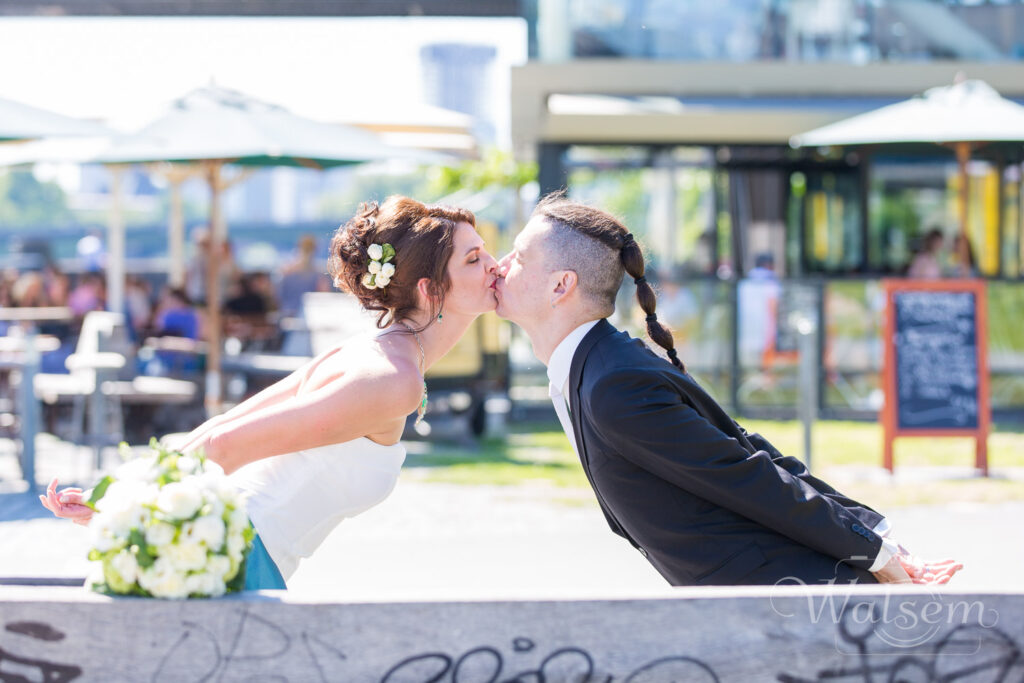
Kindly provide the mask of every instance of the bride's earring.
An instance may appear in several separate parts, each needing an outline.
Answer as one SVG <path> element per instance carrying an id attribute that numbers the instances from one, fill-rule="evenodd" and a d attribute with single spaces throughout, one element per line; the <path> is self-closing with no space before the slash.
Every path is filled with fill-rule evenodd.
<path id="1" fill-rule="evenodd" d="M 439 324 L 442 323 L 443 317 L 443 312 L 439 312 L 437 316 L 437 321 Z"/>

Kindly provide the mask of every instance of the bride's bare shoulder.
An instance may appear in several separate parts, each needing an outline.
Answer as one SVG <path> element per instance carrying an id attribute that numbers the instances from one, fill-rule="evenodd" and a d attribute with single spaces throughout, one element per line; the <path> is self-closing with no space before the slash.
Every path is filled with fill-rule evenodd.
<path id="1" fill-rule="evenodd" d="M 416 363 L 392 345 L 372 337 L 361 337 L 348 340 L 323 359 L 324 381 L 343 378 L 346 386 L 358 385 L 362 390 L 383 391 L 396 402 L 418 404 L 422 391 L 423 381 Z"/>

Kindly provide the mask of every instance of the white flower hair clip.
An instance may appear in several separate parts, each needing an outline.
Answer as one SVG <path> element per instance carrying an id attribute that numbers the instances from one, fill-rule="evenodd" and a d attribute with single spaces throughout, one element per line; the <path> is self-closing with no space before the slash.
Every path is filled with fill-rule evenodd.
<path id="1" fill-rule="evenodd" d="M 363 286 L 369 289 L 383 289 L 388 285 L 396 270 L 395 265 L 389 262 L 395 257 L 396 252 L 392 245 L 386 244 L 371 244 L 367 250 L 370 260 L 368 264 L 368 271 L 361 280 Z"/>

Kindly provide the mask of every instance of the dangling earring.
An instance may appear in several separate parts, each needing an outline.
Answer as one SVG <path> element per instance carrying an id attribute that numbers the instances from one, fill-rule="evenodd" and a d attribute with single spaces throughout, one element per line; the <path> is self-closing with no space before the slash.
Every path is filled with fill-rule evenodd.
<path id="1" fill-rule="evenodd" d="M 443 320 L 443 312 L 439 312 L 437 316 L 437 320 L 438 324 L 441 324 Z"/>

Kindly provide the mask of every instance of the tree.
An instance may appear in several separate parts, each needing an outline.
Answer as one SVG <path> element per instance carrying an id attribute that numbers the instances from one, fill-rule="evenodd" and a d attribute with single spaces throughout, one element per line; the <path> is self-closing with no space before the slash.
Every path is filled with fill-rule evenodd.
<path id="1" fill-rule="evenodd" d="M 522 202 L 520 198 L 520 190 L 527 184 L 536 181 L 538 173 L 537 164 L 532 162 L 517 162 L 509 151 L 491 147 L 484 150 L 481 160 L 468 160 L 452 166 L 439 166 L 431 169 L 431 184 L 438 194 L 446 195 L 461 190 L 477 192 L 492 188 L 496 188 L 511 191 L 514 209 L 511 224 L 518 227 L 522 227 Z"/>
<path id="2" fill-rule="evenodd" d="M 60 186 L 53 182 L 40 182 L 30 171 L 17 170 L 0 173 L 0 225 L 22 226 L 66 224 L 72 222 L 73 216 L 67 205 L 67 198 Z"/>

